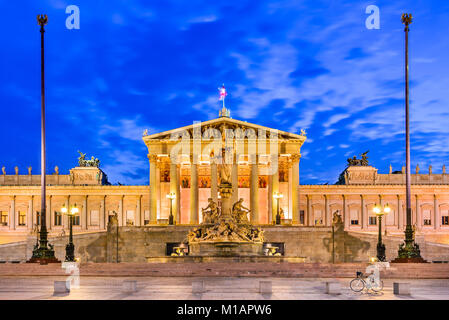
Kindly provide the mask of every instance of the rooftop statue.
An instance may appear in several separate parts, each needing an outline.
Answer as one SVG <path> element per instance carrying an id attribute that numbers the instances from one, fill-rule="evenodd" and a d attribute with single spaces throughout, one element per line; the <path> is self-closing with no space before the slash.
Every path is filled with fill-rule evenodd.
<path id="1" fill-rule="evenodd" d="M 99 159 L 92 156 L 90 160 L 86 160 L 86 154 L 79 151 L 80 156 L 78 159 L 79 168 L 80 167 L 96 167 L 98 168 L 100 163 Z"/>
<path id="2" fill-rule="evenodd" d="M 353 158 L 347 158 L 348 166 L 368 166 L 369 164 L 367 154 L 369 151 L 369 150 L 361 154 L 362 159 L 357 159 L 355 155 Z"/>

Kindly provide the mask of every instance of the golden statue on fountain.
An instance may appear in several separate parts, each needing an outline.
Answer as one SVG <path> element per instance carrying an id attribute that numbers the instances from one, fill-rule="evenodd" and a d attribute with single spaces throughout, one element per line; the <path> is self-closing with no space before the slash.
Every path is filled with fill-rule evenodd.
<path id="1" fill-rule="evenodd" d="M 230 152 L 230 148 L 222 148 L 221 162 L 219 170 L 220 178 L 219 192 L 221 197 L 221 209 L 212 198 L 208 198 L 208 206 L 202 209 L 203 221 L 199 227 L 195 228 L 189 232 L 187 239 L 190 249 L 190 255 L 197 256 L 254 256 L 263 255 L 262 249 L 264 238 L 263 231 L 259 228 L 253 226 L 248 219 L 249 209 L 244 206 L 242 198 L 231 206 L 232 187 L 231 178 L 231 173 L 232 163 L 230 164 L 225 162 L 226 151 Z"/>

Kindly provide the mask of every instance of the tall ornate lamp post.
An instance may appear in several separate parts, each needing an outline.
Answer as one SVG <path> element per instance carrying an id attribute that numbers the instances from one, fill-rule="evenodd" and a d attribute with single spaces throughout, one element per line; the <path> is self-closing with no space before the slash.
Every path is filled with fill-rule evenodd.
<path id="1" fill-rule="evenodd" d="M 37 21 L 40 26 L 41 40 L 41 203 L 40 222 L 41 222 L 39 243 L 35 245 L 31 259 L 27 262 L 44 264 L 51 263 L 59 263 L 60 261 L 56 259 L 54 250 L 52 245 L 48 243 L 46 223 L 46 160 L 45 137 L 45 88 L 44 65 L 44 35 L 45 31 L 44 26 L 48 23 L 48 19 L 47 15 L 37 15 Z"/>
<path id="2" fill-rule="evenodd" d="M 375 204 L 373 211 L 376 215 L 378 218 L 378 234 L 377 253 L 377 257 L 378 261 L 384 262 L 386 260 L 385 251 L 385 246 L 382 242 L 382 216 L 389 213 L 391 209 L 387 203 L 383 208 L 379 205 Z"/>
<path id="3" fill-rule="evenodd" d="M 76 205 L 72 206 L 69 211 L 65 206 L 65 204 L 64 204 L 61 210 L 62 213 L 68 215 L 69 219 L 69 242 L 66 246 L 66 252 L 65 261 L 68 262 L 74 262 L 75 258 L 74 254 L 75 248 L 73 242 L 73 219 L 75 215 L 79 212 L 79 210 Z"/>
<path id="4" fill-rule="evenodd" d="M 273 197 L 274 198 L 277 200 L 277 212 L 275 222 L 276 225 L 280 225 L 281 221 L 280 210 L 280 199 L 283 198 L 283 194 L 278 192 L 274 192 Z"/>
<path id="5" fill-rule="evenodd" d="M 170 198 L 170 210 L 169 221 L 169 225 L 173 225 L 174 223 L 174 219 L 172 211 L 173 204 L 173 200 L 176 198 L 176 194 L 172 192 L 166 195 L 166 196 L 169 200 Z"/>
<path id="6" fill-rule="evenodd" d="M 414 234 L 412 227 L 411 191 L 410 154 L 410 141 L 409 118 L 409 75 L 408 52 L 408 40 L 409 26 L 412 22 L 412 15 L 404 13 L 401 18 L 402 22 L 405 26 L 404 33 L 405 31 L 405 116 L 406 138 L 406 218 L 405 243 L 401 244 L 398 251 L 398 257 L 393 262 L 412 262 L 416 263 L 425 261 L 421 256 L 419 246 L 415 243 Z"/>

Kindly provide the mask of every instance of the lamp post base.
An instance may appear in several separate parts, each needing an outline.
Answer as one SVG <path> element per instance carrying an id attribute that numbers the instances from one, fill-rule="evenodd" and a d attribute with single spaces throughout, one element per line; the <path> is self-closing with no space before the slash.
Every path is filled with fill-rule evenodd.
<path id="1" fill-rule="evenodd" d="M 386 261 L 385 250 L 385 245 L 382 243 L 378 243 L 377 246 L 377 258 L 379 262 L 384 262 Z"/>
<path id="2" fill-rule="evenodd" d="M 58 263 L 62 262 L 58 260 L 55 256 L 54 250 L 51 248 L 37 248 L 35 247 L 33 251 L 33 255 L 32 256 L 27 262 L 28 263 L 40 263 L 41 265 L 51 263 Z"/>
<path id="3" fill-rule="evenodd" d="M 74 254 L 75 248 L 73 243 L 68 243 L 66 246 L 66 251 L 65 262 L 73 262 L 75 261 L 75 257 Z"/>
<path id="4" fill-rule="evenodd" d="M 276 217 L 275 223 L 276 225 L 280 225 L 281 223 L 281 218 L 280 214 L 277 214 Z"/>
<path id="5" fill-rule="evenodd" d="M 405 239 L 404 243 L 400 244 L 398 252 L 398 257 L 390 262 L 395 263 L 426 263 L 426 261 L 421 257 L 420 252 L 419 245 L 415 243 L 414 238 L 414 232 L 411 226 L 407 225 L 405 233 Z"/>
<path id="6" fill-rule="evenodd" d="M 55 252 L 53 246 L 54 245 L 49 244 L 47 238 L 47 232 L 44 225 L 40 232 L 40 237 L 39 241 L 35 245 L 33 250 L 32 257 L 26 263 L 38 263 L 42 264 L 55 263 L 61 263 L 55 256 Z"/>
<path id="7" fill-rule="evenodd" d="M 391 261 L 391 263 L 426 263 L 428 262 L 421 257 L 417 257 L 415 258 L 397 258 Z"/>

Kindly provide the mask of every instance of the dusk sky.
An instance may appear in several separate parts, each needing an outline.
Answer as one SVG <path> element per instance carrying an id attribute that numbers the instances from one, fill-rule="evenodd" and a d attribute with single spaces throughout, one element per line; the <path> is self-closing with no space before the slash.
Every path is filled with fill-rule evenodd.
<path id="1" fill-rule="evenodd" d="M 35 15 L 47 14 L 50 19 L 45 32 L 46 49 L 47 167 L 50 174 L 58 164 L 61 175 L 77 165 L 78 150 L 98 158 L 111 183 L 148 184 L 149 164 L 141 133 L 147 128 L 151 134 L 215 118 L 220 107 L 217 87 L 224 83 L 228 91 L 227 103 L 233 118 L 295 133 L 305 128 L 308 139 L 303 146 L 300 166 L 301 184 L 335 183 L 348 158 L 369 150 L 369 162 L 383 173 L 387 173 L 390 164 L 398 171 L 405 163 L 404 112 L 404 32 L 400 17 L 403 12 L 412 12 L 414 19 L 410 29 L 411 139 L 412 173 L 417 163 L 425 173 L 431 163 L 434 173 L 440 173 L 443 164 L 449 165 L 449 66 L 448 59 L 449 45 L 448 28 L 449 0 L 406 1 L 318 1 L 85 1 L 23 1 L 2 1 L 2 49 L 0 89 L 2 123 L 0 127 L 1 145 L 0 166 L 5 166 L 7 174 L 13 174 L 16 164 L 21 174 L 27 174 L 27 166 L 32 166 L 34 174 L 40 174 L 40 34 Z M 66 28 L 66 7 L 72 4 L 80 8 L 80 30 Z M 380 29 L 366 29 L 365 22 L 369 15 L 365 11 L 370 4 L 380 8 Z"/>

